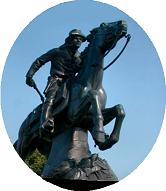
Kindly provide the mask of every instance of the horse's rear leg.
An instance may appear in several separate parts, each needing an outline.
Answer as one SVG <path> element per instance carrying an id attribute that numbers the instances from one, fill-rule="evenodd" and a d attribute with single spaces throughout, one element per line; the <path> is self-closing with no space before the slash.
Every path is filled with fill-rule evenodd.
<path id="1" fill-rule="evenodd" d="M 25 161 L 25 159 L 26 159 L 29 152 L 29 148 L 26 148 L 22 146 L 22 142 L 19 141 L 21 140 L 17 140 L 14 144 L 15 145 L 13 145 L 16 151 L 22 160 Z"/>
<path id="2" fill-rule="evenodd" d="M 124 119 L 125 115 L 125 112 L 123 106 L 120 104 L 119 104 L 115 106 L 109 109 L 108 108 L 107 114 L 106 121 L 110 120 L 110 121 L 114 119 L 115 117 L 115 122 L 113 130 L 111 134 L 104 144 L 99 146 L 100 150 L 105 150 L 111 148 L 113 145 L 119 141 L 120 131 L 121 131 L 122 123 Z M 110 117 L 109 119 L 108 113 L 110 113 Z M 103 114 L 104 116 L 104 113 Z"/>
<path id="3" fill-rule="evenodd" d="M 25 161 L 28 156 L 32 154 L 37 147 L 37 142 L 36 138 L 33 138 L 29 136 L 25 137 L 27 136 L 21 138 L 21 141 L 19 138 L 14 145 L 14 147 L 17 152 L 23 161 Z"/>

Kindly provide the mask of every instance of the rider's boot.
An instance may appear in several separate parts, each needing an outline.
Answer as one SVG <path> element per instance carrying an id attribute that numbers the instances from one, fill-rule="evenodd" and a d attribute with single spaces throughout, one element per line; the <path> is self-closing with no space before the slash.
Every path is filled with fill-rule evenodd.
<path id="1" fill-rule="evenodd" d="M 47 101 L 43 104 L 41 118 L 40 125 L 42 129 L 47 131 L 48 132 L 53 133 L 54 131 L 54 120 L 52 114 L 52 112 L 53 100 L 48 100 L 50 101 Z"/>

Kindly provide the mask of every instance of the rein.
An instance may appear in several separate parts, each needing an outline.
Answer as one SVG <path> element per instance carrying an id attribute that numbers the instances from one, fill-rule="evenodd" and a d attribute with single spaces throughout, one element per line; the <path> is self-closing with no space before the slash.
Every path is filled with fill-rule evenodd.
<path id="1" fill-rule="evenodd" d="M 124 37 L 127 38 L 126 42 L 124 46 L 117 56 L 105 67 L 104 68 L 103 70 L 105 70 L 109 67 L 118 59 L 125 49 L 131 38 L 131 35 L 129 34 Z M 106 55 L 105 53 L 104 57 L 110 52 L 112 47 L 106 52 Z"/>

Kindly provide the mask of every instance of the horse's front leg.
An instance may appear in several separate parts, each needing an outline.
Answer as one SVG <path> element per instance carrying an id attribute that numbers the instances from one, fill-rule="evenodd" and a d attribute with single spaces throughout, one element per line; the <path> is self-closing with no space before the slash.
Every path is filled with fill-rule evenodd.
<path id="1" fill-rule="evenodd" d="M 120 104 L 117 105 L 111 108 L 106 109 L 105 112 L 103 110 L 103 114 L 105 123 L 108 123 L 108 121 L 112 121 L 115 117 L 116 118 L 115 121 L 114 127 L 112 132 L 108 139 L 106 140 L 104 144 L 100 145 L 100 150 L 105 150 L 110 148 L 116 143 L 119 141 L 120 131 L 121 131 L 122 123 L 124 119 L 125 115 L 125 112 L 123 106 Z"/>
<path id="2" fill-rule="evenodd" d="M 93 90 L 89 90 L 85 96 L 79 99 L 76 99 L 72 102 L 70 102 L 68 111 L 68 115 L 69 121 L 73 122 L 72 123 L 76 122 L 80 122 L 90 109 L 91 114 L 93 123 L 92 126 L 93 126 L 91 129 L 91 133 L 94 140 L 97 145 L 100 143 L 104 143 L 105 141 L 105 133 L 103 127 L 103 118 L 100 105 L 99 98 L 97 91 Z"/>
<path id="3" fill-rule="evenodd" d="M 105 132 L 103 126 L 103 116 L 101 110 L 101 105 L 98 93 L 96 90 L 90 90 L 88 93 L 89 98 L 91 101 L 91 107 L 92 105 L 91 110 L 92 116 L 93 126 L 90 131 L 94 140 L 96 144 L 97 145 L 98 145 L 105 142 Z"/>

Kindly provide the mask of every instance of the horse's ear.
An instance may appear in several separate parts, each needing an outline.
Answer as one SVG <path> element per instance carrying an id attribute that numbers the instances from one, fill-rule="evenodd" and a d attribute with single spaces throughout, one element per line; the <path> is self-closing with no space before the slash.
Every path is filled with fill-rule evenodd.
<path id="1" fill-rule="evenodd" d="M 90 34 L 86 37 L 86 39 L 89 43 L 90 42 L 94 39 L 94 35 Z"/>

